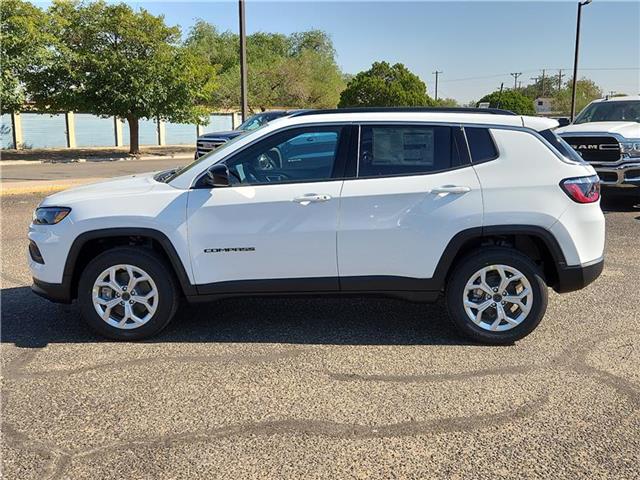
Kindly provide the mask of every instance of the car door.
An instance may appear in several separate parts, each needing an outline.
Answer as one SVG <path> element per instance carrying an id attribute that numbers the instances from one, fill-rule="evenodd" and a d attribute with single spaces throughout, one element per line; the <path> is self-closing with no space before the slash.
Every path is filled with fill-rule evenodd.
<path id="1" fill-rule="evenodd" d="M 435 269 L 448 243 L 460 231 L 482 225 L 483 203 L 479 181 L 469 161 L 464 135 L 460 126 L 413 124 L 364 124 L 360 126 L 356 178 L 346 179 L 342 188 L 338 235 L 338 265 L 342 290 L 430 290 Z"/>
<path id="2" fill-rule="evenodd" d="M 296 291 L 319 290 L 333 291 L 338 289 L 336 234 L 339 200 L 350 127 L 333 125 L 293 128 L 276 132 L 224 160 L 229 169 L 231 185 L 227 187 L 197 188 L 190 192 L 188 206 L 188 223 L 193 272 L 200 293 Z M 322 145 L 306 139 L 322 137 Z"/>

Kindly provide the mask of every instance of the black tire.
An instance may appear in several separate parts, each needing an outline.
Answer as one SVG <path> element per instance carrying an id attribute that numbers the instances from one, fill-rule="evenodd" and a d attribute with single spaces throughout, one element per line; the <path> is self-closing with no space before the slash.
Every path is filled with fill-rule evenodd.
<path id="1" fill-rule="evenodd" d="M 179 294 L 173 273 L 162 258 L 152 250 L 142 247 L 119 247 L 107 251 L 94 258 L 85 268 L 80 277 L 78 287 L 78 301 L 83 318 L 92 329 L 102 335 L 115 340 L 137 340 L 149 337 L 158 333 L 168 324 L 173 317 L 179 304 Z M 119 264 L 125 264 L 140 268 L 152 278 L 158 292 L 158 301 L 155 312 L 147 322 L 139 327 L 125 330 L 109 325 L 99 316 L 93 303 L 92 294 L 95 281 L 102 272 L 110 267 Z"/>
<path id="2" fill-rule="evenodd" d="M 471 340 L 487 344 L 500 345 L 507 345 L 523 338 L 533 331 L 541 321 L 546 311 L 548 300 L 547 286 L 540 268 L 527 256 L 514 249 L 499 247 L 492 247 L 481 250 L 477 250 L 467 255 L 454 265 L 453 272 L 450 276 L 446 290 L 446 302 L 450 317 L 458 331 L 463 335 Z M 471 320 L 465 310 L 463 303 L 464 290 L 467 283 L 475 273 L 484 267 L 499 264 L 514 268 L 525 276 L 531 286 L 533 297 L 532 305 L 527 315 L 521 323 L 509 330 L 501 331 L 490 331 L 482 328 Z"/>

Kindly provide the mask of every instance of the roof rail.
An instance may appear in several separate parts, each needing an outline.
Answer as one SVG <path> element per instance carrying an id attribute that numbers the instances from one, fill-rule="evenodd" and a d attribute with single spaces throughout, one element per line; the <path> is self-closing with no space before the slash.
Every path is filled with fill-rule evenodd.
<path id="1" fill-rule="evenodd" d="M 507 110 L 492 108 L 448 107 L 358 107 L 354 108 L 320 109 L 314 109 L 300 110 L 292 113 L 290 117 L 326 114 L 345 113 L 363 113 L 386 112 L 395 112 L 418 113 L 422 112 L 441 113 L 470 113 L 483 114 L 506 115 L 517 115 L 513 112 Z"/>

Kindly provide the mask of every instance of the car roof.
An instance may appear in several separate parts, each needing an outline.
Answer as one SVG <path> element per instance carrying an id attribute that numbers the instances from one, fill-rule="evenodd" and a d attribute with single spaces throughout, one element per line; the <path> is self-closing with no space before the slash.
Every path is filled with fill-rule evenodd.
<path id="1" fill-rule="evenodd" d="M 634 96 L 621 96 L 611 97 L 594 100 L 592 103 L 609 102 L 630 101 L 640 101 L 640 96 L 636 95 Z"/>
<path id="2" fill-rule="evenodd" d="M 261 111 L 253 115 L 256 116 L 260 115 L 273 116 L 280 116 L 287 115 L 294 112 L 296 112 L 292 110 L 269 110 L 265 111 Z"/>
<path id="3" fill-rule="evenodd" d="M 352 107 L 350 108 L 324 109 L 305 109 L 294 112 L 294 116 L 300 116 L 335 113 L 355 113 L 378 112 L 390 112 L 395 113 L 399 112 L 414 113 L 441 113 L 445 112 L 456 113 L 477 113 L 505 115 L 514 115 L 516 114 L 508 110 L 493 108 L 482 108 L 482 109 L 467 107 Z"/>
<path id="4" fill-rule="evenodd" d="M 488 109 L 478 109 L 426 108 L 422 109 L 404 108 L 367 108 L 361 109 L 306 110 L 295 112 L 290 115 L 276 119 L 271 124 L 283 126 L 317 123 L 360 122 L 426 122 L 464 124 L 471 124 L 530 128 L 539 131 L 557 127 L 558 121 L 544 117 L 520 116 L 504 110 Z"/>

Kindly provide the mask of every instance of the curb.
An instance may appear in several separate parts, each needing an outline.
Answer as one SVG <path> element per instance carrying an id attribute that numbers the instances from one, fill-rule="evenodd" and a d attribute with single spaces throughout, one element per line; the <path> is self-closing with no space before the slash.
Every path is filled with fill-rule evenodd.
<path id="1" fill-rule="evenodd" d="M 186 160 L 193 159 L 194 155 L 179 155 L 173 156 L 149 155 L 151 156 L 134 157 L 130 158 L 110 157 L 102 157 L 86 159 L 87 158 L 81 158 L 65 160 L 0 160 L 0 167 L 5 166 L 29 165 L 52 164 L 62 164 L 85 163 L 116 162 L 125 161 L 125 162 L 134 161 L 161 160 Z"/>
<path id="2" fill-rule="evenodd" d="M 50 194 L 58 192 L 69 188 L 107 180 L 107 178 L 84 178 L 82 179 L 74 179 L 66 181 L 52 182 L 48 180 L 36 181 L 14 182 L 0 183 L 0 197 L 21 195 L 43 193 Z"/>

